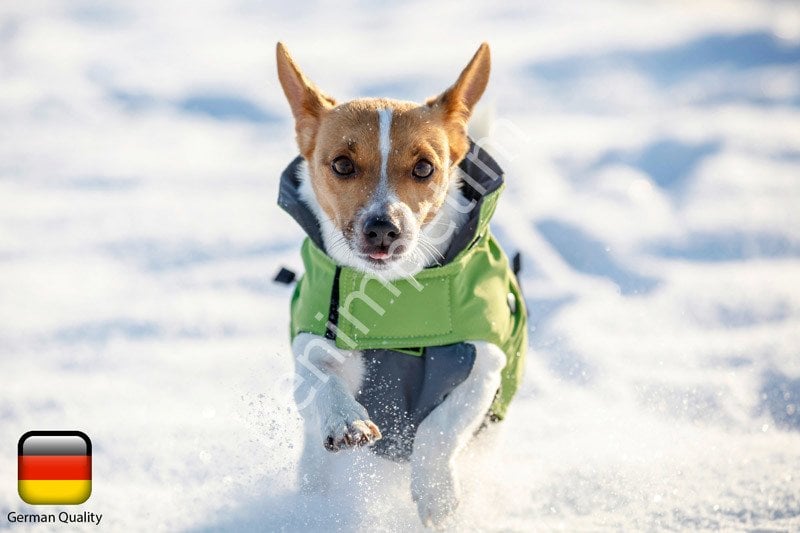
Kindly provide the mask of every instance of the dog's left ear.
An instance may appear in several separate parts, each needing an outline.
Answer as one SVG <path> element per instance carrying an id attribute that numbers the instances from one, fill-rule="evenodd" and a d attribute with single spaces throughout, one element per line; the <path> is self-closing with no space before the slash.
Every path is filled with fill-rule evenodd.
<path id="1" fill-rule="evenodd" d="M 484 92 L 488 83 L 491 63 L 489 45 L 484 42 L 480 46 L 468 65 L 464 69 L 455 83 L 441 94 L 428 100 L 426 103 L 429 107 L 442 109 L 445 121 L 455 130 L 451 136 L 451 149 L 454 153 L 454 163 L 459 161 L 466 153 L 468 146 L 466 127 L 474 107 Z"/>

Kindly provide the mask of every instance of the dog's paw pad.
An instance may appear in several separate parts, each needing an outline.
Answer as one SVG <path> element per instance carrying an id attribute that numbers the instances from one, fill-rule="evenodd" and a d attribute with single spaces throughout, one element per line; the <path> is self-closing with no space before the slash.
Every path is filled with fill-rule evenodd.
<path id="1" fill-rule="evenodd" d="M 379 428 L 370 419 L 353 419 L 351 420 L 342 420 L 331 425 L 324 442 L 325 448 L 331 451 L 338 451 L 342 449 L 364 446 L 371 444 L 382 438 Z"/>

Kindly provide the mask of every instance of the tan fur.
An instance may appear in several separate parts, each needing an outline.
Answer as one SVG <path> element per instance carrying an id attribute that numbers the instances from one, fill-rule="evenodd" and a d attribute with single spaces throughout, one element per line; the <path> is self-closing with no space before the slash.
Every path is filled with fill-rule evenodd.
<path id="1" fill-rule="evenodd" d="M 390 181 L 399 199 L 409 207 L 422 224 L 433 218 L 445 199 L 449 181 L 449 168 L 458 163 L 464 156 L 454 155 L 450 138 L 440 110 L 427 106 L 414 106 L 407 110 L 394 112 L 391 135 L 392 152 L 388 166 Z M 414 166 L 421 158 L 431 162 L 435 168 L 433 176 L 427 181 L 421 182 L 413 178 L 412 173 Z"/>
<path id="2" fill-rule="evenodd" d="M 462 160 L 469 148 L 466 127 L 471 111 L 487 86 L 490 64 L 488 44 L 482 44 L 455 84 L 438 96 L 423 104 L 386 99 L 359 99 L 337 105 L 333 99 L 326 96 L 305 77 L 282 44 L 278 42 L 277 57 L 279 79 L 295 117 L 298 147 L 308 164 L 312 187 L 322 209 L 346 235 L 351 235 L 359 212 L 370 200 L 380 178 L 381 164 L 378 111 L 383 108 L 392 109 L 391 150 L 387 167 L 390 187 L 399 200 L 411 210 L 418 226 L 432 220 L 445 199 L 451 169 Z M 335 174 L 331 167 L 332 161 L 343 154 L 350 157 L 356 166 L 356 174 L 345 179 Z M 421 158 L 434 164 L 435 172 L 429 180 L 419 181 L 412 176 L 412 169 Z"/>

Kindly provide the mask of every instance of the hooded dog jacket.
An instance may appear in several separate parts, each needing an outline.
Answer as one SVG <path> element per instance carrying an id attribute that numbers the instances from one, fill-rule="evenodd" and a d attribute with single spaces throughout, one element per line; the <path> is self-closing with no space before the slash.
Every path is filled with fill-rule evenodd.
<path id="1" fill-rule="evenodd" d="M 465 206 L 471 206 L 468 220 L 453 237 L 441 265 L 426 268 L 412 277 L 388 281 L 352 268 L 335 264 L 325 252 L 317 219 L 299 195 L 301 157 L 296 158 L 282 173 L 278 202 L 308 233 L 301 250 L 305 272 L 296 286 L 291 305 L 291 338 L 304 331 L 333 340 L 338 348 L 362 351 L 366 367 L 364 383 L 356 398 L 368 411 L 372 419 L 381 429 L 383 436 L 371 449 L 396 459 L 407 459 L 411 451 L 416 427 L 469 374 L 475 359 L 475 347 L 467 341 L 488 341 L 502 349 L 507 359 L 499 389 L 490 411 L 492 418 L 502 419 L 521 379 L 527 342 L 526 311 L 518 282 L 505 254 L 489 230 L 489 223 L 504 185 L 502 170 L 489 154 L 473 143 L 467 156 L 459 165 L 465 176 L 461 190 Z"/>

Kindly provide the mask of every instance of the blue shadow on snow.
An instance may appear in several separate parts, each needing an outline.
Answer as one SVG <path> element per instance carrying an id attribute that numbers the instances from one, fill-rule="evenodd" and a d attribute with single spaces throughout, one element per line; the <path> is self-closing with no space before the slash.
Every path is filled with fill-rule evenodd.
<path id="1" fill-rule="evenodd" d="M 178 269 L 220 261 L 259 257 L 267 257 L 277 252 L 284 251 L 295 245 L 291 242 L 263 243 L 253 243 L 246 245 L 237 245 L 227 242 L 223 242 L 212 244 L 203 244 L 191 241 L 183 241 L 175 243 L 162 242 L 148 239 L 142 239 L 108 243 L 102 247 L 105 252 L 117 259 L 136 263 L 150 271 L 163 271 L 173 269 Z"/>
<path id="2" fill-rule="evenodd" d="M 269 112 L 250 100 L 239 96 L 219 93 L 215 94 L 196 94 L 187 96 L 177 102 L 177 106 L 180 110 L 189 114 L 203 115 L 222 121 L 240 121 L 258 123 L 276 122 L 282 118 L 277 115 Z"/>
<path id="3" fill-rule="evenodd" d="M 658 280 L 653 278 L 641 275 L 626 268 L 618 263 L 604 244 L 577 227 L 565 222 L 553 219 L 548 219 L 540 222 L 536 225 L 537 229 L 559 253 L 568 264 L 576 270 L 584 273 L 609 279 L 617 285 L 623 295 L 646 294 L 655 288 L 658 284 Z"/>
<path id="4" fill-rule="evenodd" d="M 683 186 L 688 178 L 694 170 L 705 158 L 718 152 L 721 145 L 717 140 L 698 144 L 689 144 L 673 139 L 661 139 L 646 146 L 640 150 L 627 151 L 623 150 L 612 150 L 605 153 L 594 162 L 588 170 L 593 171 L 612 164 L 624 164 L 638 168 L 650 176 L 657 185 L 664 189 L 677 189 Z"/>
<path id="5" fill-rule="evenodd" d="M 54 335 L 54 339 L 61 342 L 70 344 L 80 342 L 92 342 L 103 343 L 115 337 L 122 337 L 130 339 L 143 339 L 159 337 L 163 332 L 160 326 L 154 322 L 148 321 L 138 321 L 126 319 L 113 319 L 109 320 L 83 323 L 78 325 L 57 330 Z"/>
<path id="6" fill-rule="evenodd" d="M 534 63 L 529 68 L 533 74 L 546 80 L 556 82 L 564 82 L 578 77 L 583 73 L 623 67 L 634 68 L 649 76 L 654 82 L 664 85 L 673 84 L 698 73 L 721 68 L 741 70 L 770 65 L 800 65 L 800 45 L 783 42 L 768 32 L 753 32 L 736 35 L 717 34 L 705 36 L 677 46 L 653 50 L 623 50 L 600 55 L 578 55 Z"/>
<path id="7" fill-rule="evenodd" d="M 698 232 L 690 234 L 684 242 L 664 242 L 648 247 L 650 253 L 666 258 L 713 262 L 736 261 L 765 257 L 769 258 L 800 257 L 800 243 L 791 239 L 787 236 L 774 233 L 747 233 L 733 230 L 718 233 L 706 232 Z"/>
<path id="8" fill-rule="evenodd" d="M 110 99 L 126 111 L 134 113 L 149 111 L 163 106 L 172 107 L 185 114 L 200 116 L 226 122 L 246 122 L 256 124 L 262 124 L 282 121 L 282 117 L 277 114 L 267 110 L 256 103 L 242 96 L 218 92 L 214 93 L 197 93 L 189 94 L 175 101 L 165 101 L 143 91 L 139 91 L 111 88 L 107 94 Z"/>

